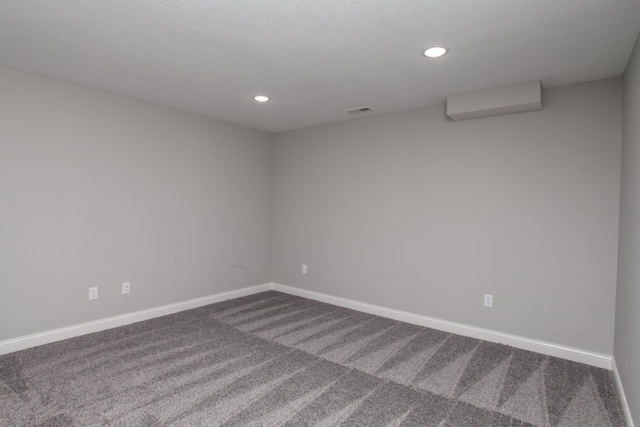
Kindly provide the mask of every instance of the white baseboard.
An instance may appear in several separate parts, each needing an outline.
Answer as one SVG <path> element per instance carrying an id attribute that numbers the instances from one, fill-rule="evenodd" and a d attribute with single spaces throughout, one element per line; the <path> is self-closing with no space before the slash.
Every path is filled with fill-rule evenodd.
<path id="1" fill-rule="evenodd" d="M 329 295 L 275 283 L 269 283 L 226 292 L 131 313 L 70 326 L 7 340 L 0 342 L 0 355 L 87 334 L 154 318 L 210 304 L 269 290 L 274 290 L 360 311 L 388 318 L 487 341 L 509 345 L 514 347 L 578 362 L 606 369 L 612 370 L 612 357 L 610 356 L 527 338 L 448 321 Z"/>
<path id="2" fill-rule="evenodd" d="M 272 284 L 262 284 L 203 297 L 121 315 L 84 323 L 47 331 L 4 341 L 0 341 L 0 355 L 83 335 L 117 327 L 195 308 L 214 303 L 266 291 L 272 289 Z"/>
<path id="3" fill-rule="evenodd" d="M 615 358 L 612 358 L 612 367 L 615 379 L 621 402 L 622 407 L 626 422 L 627 427 L 634 427 L 633 419 L 632 418 L 627 400 L 624 391 L 617 366 L 615 362 Z"/>
<path id="4" fill-rule="evenodd" d="M 456 334 L 507 345 L 518 348 L 611 370 L 612 366 L 612 356 L 606 355 L 523 337 L 434 318 L 379 306 L 284 285 L 273 283 L 271 289 L 294 295 L 388 318 Z"/>

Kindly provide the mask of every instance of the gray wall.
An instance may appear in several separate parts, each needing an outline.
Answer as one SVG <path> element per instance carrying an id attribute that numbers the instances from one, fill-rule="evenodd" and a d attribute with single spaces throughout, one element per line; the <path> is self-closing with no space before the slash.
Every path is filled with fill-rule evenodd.
<path id="1" fill-rule="evenodd" d="M 276 135 L 275 154 L 270 134 L 0 68 L 0 195 L 0 340 L 271 281 L 611 355 L 615 290 L 621 137 L 621 80 L 609 80 L 545 90 L 543 111 L 458 122 L 447 120 L 441 107 L 362 119 Z M 635 152 L 626 156 L 623 216 L 620 274 L 616 360 L 632 379 L 638 346 L 628 342 L 626 317 L 635 315 L 629 301 L 637 301 L 637 283 L 635 223 L 631 213 L 638 201 L 633 198 L 635 176 L 628 165 L 638 157 Z M 638 65 L 627 72 L 627 117 L 638 114 Z M 626 120 L 626 150 L 638 150 L 638 125 Z M 495 294 L 495 308 L 482 308 L 483 293 Z M 86 300 L 89 286 L 100 286 L 100 299 Z M 132 294 L 120 296 L 121 282 L 132 281 Z M 302 264 L 309 264 L 309 275 L 299 273 Z"/>
<path id="2" fill-rule="evenodd" d="M 272 135 L 205 118 L 138 102 L 0 68 L 0 196 L 0 340 L 258 284 L 270 282 L 270 257 Z M 132 281 L 132 294 L 123 297 L 119 290 L 123 281 Z M 88 302 L 88 287 L 99 286 L 99 300 Z"/>
<path id="3" fill-rule="evenodd" d="M 633 418 L 636 423 L 640 421 L 640 265 L 640 43 L 638 41 L 625 74 L 624 81 L 623 152 L 622 171 L 620 227 L 617 295 L 616 306 L 615 341 L 614 356 L 620 375 Z"/>
<path id="4" fill-rule="evenodd" d="M 456 122 L 445 119 L 444 106 L 367 118 L 276 135 L 274 179 L 273 278 L 275 282 L 406 311 L 611 355 L 613 340 L 620 174 L 622 85 L 620 78 L 545 90 L 543 111 Z M 494 309 L 482 307 L 483 293 L 494 294 Z M 300 264 L 308 264 L 308 275 L 301 275 Z"/>

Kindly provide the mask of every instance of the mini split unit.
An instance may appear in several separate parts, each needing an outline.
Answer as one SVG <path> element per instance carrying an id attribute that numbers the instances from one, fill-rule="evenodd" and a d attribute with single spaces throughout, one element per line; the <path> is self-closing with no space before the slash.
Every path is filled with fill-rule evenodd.
<path id="1" fill-rule="evenodd" d="M 541 92 L 541 82 L 539 80 L 530 82 L 483 90 L 450 96 L 447 98 L 446 115 L 454 120 L 459 120 L 538 110 L 542 109 Z"/>

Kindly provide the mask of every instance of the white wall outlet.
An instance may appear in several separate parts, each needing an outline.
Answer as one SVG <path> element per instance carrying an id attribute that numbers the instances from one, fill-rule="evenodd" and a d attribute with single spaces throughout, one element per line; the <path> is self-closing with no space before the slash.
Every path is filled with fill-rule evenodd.
<path id="1" fill-rule="evenodd" d="M 122 294 L 129 294 L 130 292 L 130 286 L 131 286 L 130 282 L 126 282 L 122 283 Z"/>
<path id="2" fill-rule="evenodd" d="M 307 265 L 305 265 L 303 264 L 301 268 L 302 275 L 303 274 L 307 274 Z"/>
<path id="3" fill-rule="evenodd" d="M 484 306 L 489 307 L 493 307 L 493 295 L 491 294 L 485 294 L 484 297 Z"/>
<path id="4" fill-rule="evenodd" d="M 89 300 L 93 300 L 98 299 L 98 287 L 90 287 L 89 290 Z"/>

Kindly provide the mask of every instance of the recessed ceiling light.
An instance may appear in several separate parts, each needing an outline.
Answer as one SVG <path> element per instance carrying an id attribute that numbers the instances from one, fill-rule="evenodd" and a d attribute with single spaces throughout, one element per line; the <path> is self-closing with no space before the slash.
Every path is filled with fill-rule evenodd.
<path id="1" fill-rule="evenodd" d="M 257 95 L 259 96 L 255 96 L 254 99 L 255 101 L 263 103 L 269 101 L 270 99 L 269 97 L 262 95 Z"/>
<path id="2" fill-rule="evenodd" d="M 424 51 L 424 55 L 431 58 L 434 58 L 442 56 L 446 53 L 447 53 L 447 49 L 445 47 L 439 46 L 435 46 L 429 48 Z"/>

